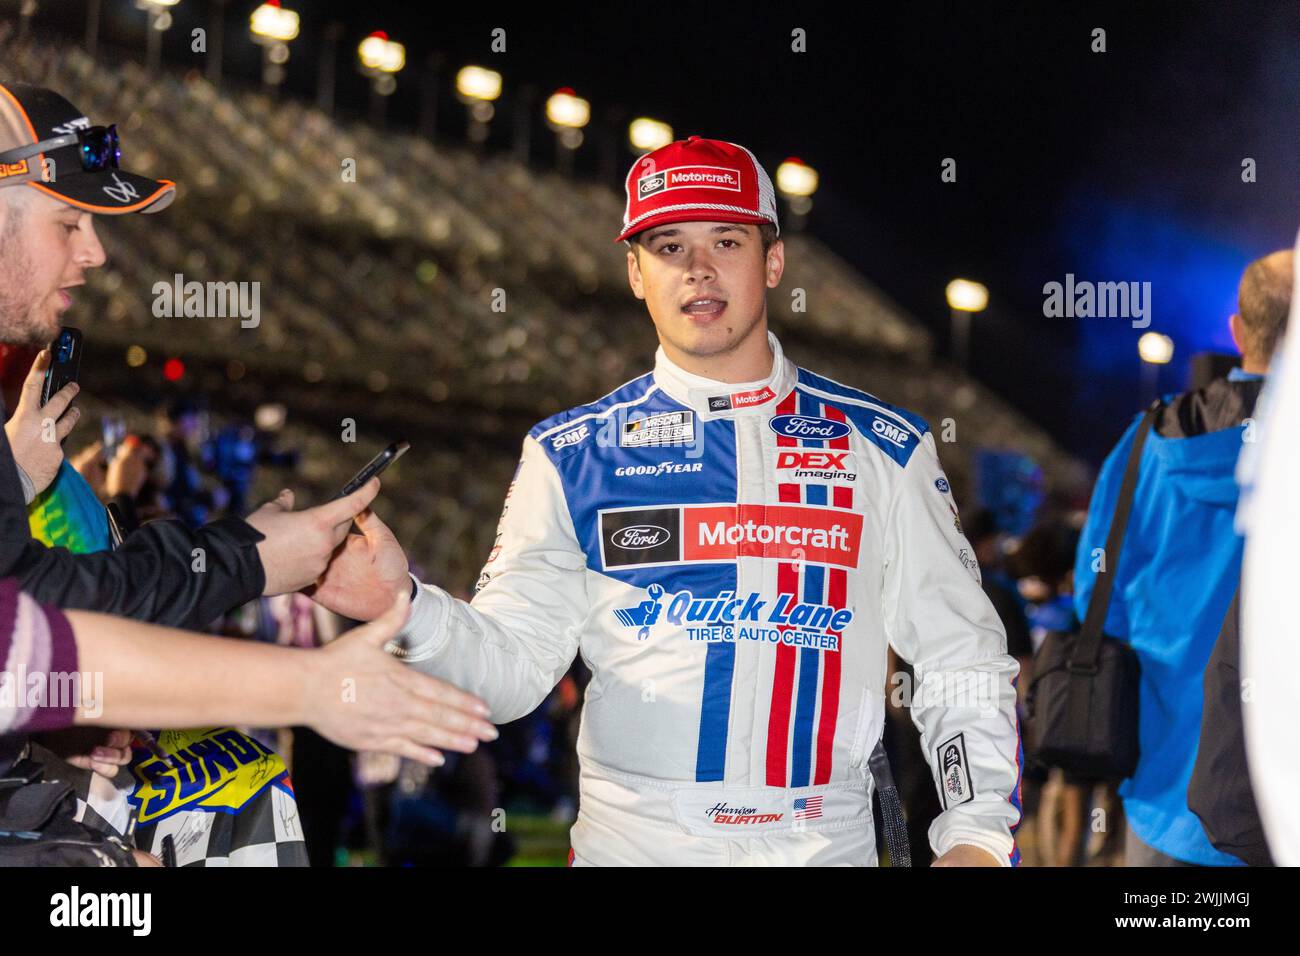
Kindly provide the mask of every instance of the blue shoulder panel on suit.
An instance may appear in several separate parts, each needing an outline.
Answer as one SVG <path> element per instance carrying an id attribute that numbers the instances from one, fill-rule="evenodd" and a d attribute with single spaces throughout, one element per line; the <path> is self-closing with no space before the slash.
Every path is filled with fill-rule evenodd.
<path id="1" fill-rule="evenodd" d="M 921 416 L 886 402 L 867 392 L 847 386 L 799 368 L 798 373 L 799 388 L 841 409 L 861 434 L 900 466 L 905 466 L 914 450 L 929 430 L 929 426 Z"/>

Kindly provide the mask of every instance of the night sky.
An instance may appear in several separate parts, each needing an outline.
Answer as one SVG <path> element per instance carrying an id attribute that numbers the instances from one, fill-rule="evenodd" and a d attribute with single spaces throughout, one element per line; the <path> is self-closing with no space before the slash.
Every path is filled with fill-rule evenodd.
<path id="1" fill-rule="evenodd" d="M 392 126 L 413 125 L 418 105 L 416 69 L 433 52 L 443 55 L 445 86 L 458 66 L 475 61 L 505 74 L 504 114 L 513 91 L 528 82 L 544 93 L 568 85 L 592 102 L 594 116 L 647 114 L 671 122 L 679 137 L 695 133 L 743 142 L 771 168 L 793 154 L 819 169 L 822 185 L 807 227 L 935 332 L 940 350 L 948 343 L 944 284 L 957 274 L 986 282 L 993 300 L 973 331 L 972 371 L 1077 453 L 1098 461 L 1140 403 L 1136 336 L 1127 319 L 1044 318 L 1043 285 L 1072 273 L 1080 280 L 1152 282 L 1152 329 L 1174 336 L 1177 354 L 1159 381 L 1164 391 L 1185 387 L 1193 352 L 1232 349 L 1226 326 L 1241 269 L 1251 258 L 1294 242 L 1300 210 L 1300 3 L 1091 3 L 1086 10 L 1056 10 L 1054 4 L 952 4 L 758 5 L 749 3 L 533 5 L 528 13 L 493 4 L 467 5 L 468 19 L 453 4 L 372 0 L 361 3 L 285 0 L 303 16 L 303 34 L 291 47 L 289 95 L 311 95 L 322 31 L 332 19 L 344 23 L 338 96 L 342 109 L 365 112 L 365 81 L 351 69 L 356 41 L 381 28 L 408 45 L 408 70 L 388 108 Z M 254 81 L 260 56 L 243 28 L 253 0 L 230 0 L 226 59 L 231 75 Z M 104 42 L 143 51 L 144 17 L 126 0 L 105 0 Z M 208 0 L 182 0 L 166 47 L 169 61 L 200 63 L 187 47 L 189 28 L 208 23 Z M 81 33 L 82 0 L 44 0 L 38 24 Z M 438 132 L 451 141 L 464 135 L 463 110 L 444 89 Z M 550 141 L 540 123 L 534 134 L 534 162 L 548 164 Z M 598 176 L 597 150 L 583 147 L 578 174 Z M 490 53 L 490 30 L 507 30 L 507 53 Z M 940 182 L 940 162 L 957 159 L 957 183 Z M 794 27 L 807 30 L 807 53 L 789 50 Z M 494 128 L 494 143 L 507 143 L 510 121 L 505 114 Z M 1243 184 L 1241 162 L 1254 158 L 1258 182 Z M 1089 50 L 1096 27 L 1106 29 L 1106 53 Z"/>

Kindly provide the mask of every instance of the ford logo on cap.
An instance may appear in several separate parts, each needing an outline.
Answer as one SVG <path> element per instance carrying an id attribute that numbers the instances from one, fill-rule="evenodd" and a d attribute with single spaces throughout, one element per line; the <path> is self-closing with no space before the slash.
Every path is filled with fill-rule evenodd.
<path id="1" fill-rule="evenodd" d="M 779 415 L 769 419 L 769 428 L 780 436 L 814 440 L 827 440 L 845 437 L 851 433 L 851 427 L 846 423 L 808 415 Z"/>
<path id="2" fill-rule="evenodd" d="M 644 550 L 659 546 L 669 540 L 670 532 L 663 527 L 652 525 L 635 525 L 623 528 L 611 535 L 610 541 L 615 547 L 626 550 Z"/>

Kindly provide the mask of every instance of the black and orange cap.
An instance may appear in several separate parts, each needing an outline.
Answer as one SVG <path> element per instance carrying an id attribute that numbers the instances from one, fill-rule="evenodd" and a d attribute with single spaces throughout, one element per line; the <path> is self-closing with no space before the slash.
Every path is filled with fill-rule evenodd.
<path id="1" fill-rule="evenodd" d="M 0 163 L 0 188 L 26 184 L 73 206 L 96 214 L 115 215 L 139 212 L 152 213 L 163 210 L 175 197 L 175 182 L 159 180 L 113 168 L 90 172 L 84 169 L 77 143 L 56 148 L 14 161 Z M 63 97 L 51 90 L 25 84 L 0 84 L 0 155 L 92 127 L 90 120 Z"/>

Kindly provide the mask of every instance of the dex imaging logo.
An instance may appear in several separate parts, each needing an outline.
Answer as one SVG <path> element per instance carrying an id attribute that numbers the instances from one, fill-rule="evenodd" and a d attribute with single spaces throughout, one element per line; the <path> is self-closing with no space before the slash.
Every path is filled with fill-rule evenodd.
<path id="1" fill-rule="evenodd" d="M 853 483 L 857 477 L 856 461 L 849 451 L 821 451 L 798 449 L 796 450 L 779 450 L 776 460 L 776 468 L 781 479 L 788 479 Z"/>

